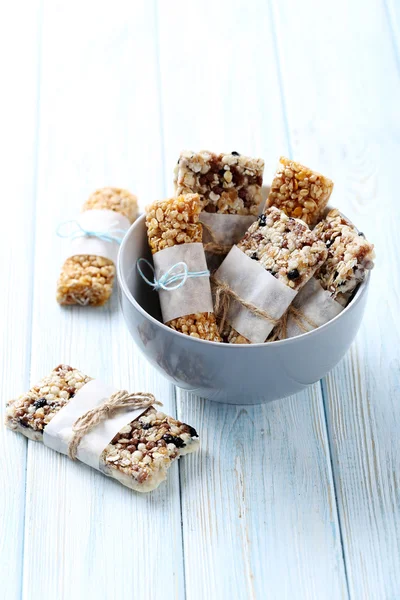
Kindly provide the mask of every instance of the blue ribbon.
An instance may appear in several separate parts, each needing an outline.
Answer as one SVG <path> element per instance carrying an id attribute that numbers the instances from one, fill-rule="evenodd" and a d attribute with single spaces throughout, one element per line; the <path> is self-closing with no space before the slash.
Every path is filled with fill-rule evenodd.
<path id="1" fill-rule="evenodd" d="M 57 235 L 62 238 L 68 238 L 75 239 L 81 237 L 95 237 L 103 241 L 112 243 L 113 242 L 120 244 L 127 230 L 112 228 L 107 231 L 94 231 L 85 229 L 77 220 L 69 220 L 59 224 L 56 231 Z M 62 229 L 71 224 L 75 224 L 76 228 L 69 231 L 70 232 L 63 233 Z"/>
<path id="2" fill-rule="evenodd" d="M 181 288 L 189 278 L 208 277 L 211 275 L 209 270 L 194 272 L 189 271 L 187 264 L 184 262 L 179 262 L 173 265 L 157 280 L 155 274 L 155 270 L 152 264 L 147 260 L 143 258 L 139 258 L 136 263 L 137 269 L 144 281 L 155 290 L 159 290 L 172 291 Z M 151 270 L 153 275 L 153 281 L 149 280 L 144 274 L 140 265 L 143 261 Z M 175 272 L 178 268 L 182 268 L 181 272 Z"/>

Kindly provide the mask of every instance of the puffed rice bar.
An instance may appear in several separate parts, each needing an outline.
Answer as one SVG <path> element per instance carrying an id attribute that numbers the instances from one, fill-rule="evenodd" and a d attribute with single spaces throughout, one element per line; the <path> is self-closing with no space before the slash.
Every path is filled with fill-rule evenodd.
<path id="1" fill-rule="evenodd" d="M 374 265 L 374 246 L 365 239 L 364 234 L 359 232 L 336 208 L 329 212 L 324 220 L 318 223 L 314 231 L 325 244 L 328 251 L 328 256 L 326 261 L 314 275 L 324 289 L 330 291 L 333 298 L 345 306 L 355 289 L 364 279 L 366 270 L 372 269 Z"/>
<path id="2" fill-rule="evenodd" d="M 201 196 L 205 211 L 224 214 L 247 215 L 257 215 L 262 198 L 261 190 L 264 167 L 264 160 L 243 156 L 236 152 L 215 154 L 207 151 L 202 151 L 197 153 L 189 151 L 182 151 L 175 169 L 174 180 L 176 194 L 197 193 Z"/>
<path id="3" fill-rule="evenodd" d="M 258 261 L 260 265 L 287 286 L 297 291 L 302 288 L 326 259 L 327 251 L 324 244 L 312 230 L 302 221 L 289 217 L 282 211 L 272 206 L 262 214 L 255 223 L 251 225 L 246 234 L 236 246 L 252 259 Z M 229 343 L 249 343 L 249 341 L 229 326 L 221 336 Z"/>
<path id="4" fill-rule="evenodd" d="M 334 183 L 331 180 L 316 172 L 296 162 L 281 156 L 279 165 L 273 180 L 267 202 L 268 207 L 274 206 L 282 210 L 289 216 L 303 220 L 306 224 L 312 227 L 319 221 L 322 216 L 332 191 Z"/>
<path id="5" fill-rule="evenodd" d="M 81 305 L 100 306 L 106 303 L 111 296 L 115 273 L 115 265 L 110 259 L 91 255 L 77 255 L 67 259 L 64 263 L 57 285 L 57 302 L 62 305 Z M 136 219 L 138 210 L 137 198 L 125 190 L 117 188 L 104 188 L 93 193 L 83 206 L 82 211 L 97 209 L 106 209 L 115 211 L 127 217 L 131 223 Z"/>
<path id="6" fill-rule="evenodd" d="M 195 429 L 162 413 L 151 407 L 138 418 L 127 425 L 111 440 L 101 455 L 102 469 L 108 476 L 118 480 L 126 486 L 137 491 L 146 492 L 153 490 L 166 478 L 166 473 L 173 460 L 198 449 L 199 441 Z M 91 378 L 76 369 L 61 364 L 26 393 L 8 403 L 6 413 L 6 426 L 12 430 L 19 432 L 34 441 L 43 441 L 43 430 L 57 412 L 64 407 Z"/>
<path id="7" fill-rule="evenodd" d="M 197 243 L 202 241 L 202 226 L 198 219 L 201 209 L 200 198 L 198 194 L 188 194 L 156 202 L 146 208 L 146 221 L 149 245 L 153 254 L 165 248 L 187 243 Z M 220 340 L 214 313 L 199 313 L 184 316 L 171 321 L 166 324 L 178 332 L 205 340 L 219 342 Z"/>

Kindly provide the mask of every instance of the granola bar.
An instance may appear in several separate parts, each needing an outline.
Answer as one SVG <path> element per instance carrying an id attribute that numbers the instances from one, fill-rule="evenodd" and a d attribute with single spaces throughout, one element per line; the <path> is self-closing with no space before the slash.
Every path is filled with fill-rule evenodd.
<path id="1" fill-rule="evenodd" d="M 289 216 L 303 220 L 307 224 L 312 228 L 322 216 L 333 189 L 333 182 L 329 179 L 318 173 L 296 162 L 281 156 L 279 165 L 273 180 L 267 202 L 268 207 L 274 206 L 282 210 Z"/>
<path id="2" fill-rule="evenodd" d="M 252 259 L 256 261 L 276 278 L 293 290 L 297 291 L 302 288 L 326 259 L 327 251 L 323 242 L 302 221 L 289 217 L 282 211 L 272 206 L 262 214 L 255 223 L 251 225 L 243 239 L 236 245 L 239 249 Z M 222 332 L 222 337 L 229 343 L 248 343 L 250 342 L 231 327 Z"/>
<path id="3" fill-rule="evenodd" d="M 111 296 L 115 274 L 115 266 L 112 260 L 104 257 L 89 255 L 76 255 L 66 259 L 62 268 L 57 285 L 57 302 L 62 305 L 81 305 L 100 306 L 106 303 Z M 137 197 L 124 190 L 117 188 L 104 188 L 93 193 L 83 206 L 82 211 L 86 211 L 94 209 L 100 210 L 107 209 L 123 215 L 132 223 L 136 219 L 138 210 Z"/>
<path id="4" fill-rule="evenodd" d="M 324 220 L 318 223 L 314 231 L 325 244 L 328 251 L 327 259 L 314 275 L 324 289 L 329 291 L 333 299 L 337 300 L 342 306 L 346 305 L 354 290 L 364 279 L 366 270 L 372 269 L 374 265 L 374 246 L 365 239 L 364 234 L 359 232 L 336 208 L 329 212 Z"/>
<path id="5" fill-rule="evenodd" d="M 188 194 L 160 201 L 154 203 L 146 209 L 146 221 L 149 245 L 153 255 L 166 248 L 181 244 L 197 243 L 202 241 L 202 226 L 198 219 L 201 209 L 200 198 L 198 194 Z M 184 334 L 210 341 L 221 341 L 218 331 L 214 314 L 208 311 L 207 313 L 189 314 L 165 323 L 173 329 Z"/>
<path id="6" fill-rule="evenodd" d="M 205 211 L 224 214 L 243 215 L 257 215 L 262 198 L 261 190 L 264 166 L 264 160 L 242 156 L 237 152 L 216 154 L 208 151 L 202 151 L 197 153 L 184 150 L 181 154 L 175 169 L 174 183 L 177 194 L 198 193 L 201 197 Z"/>
<path id="7" fill-rule="evenodd" d="M 144 492 L 154 490 L 166 477 L 166 473 L 173 460 L 198 448 L 199 442 L 195 429 L 150 407 L 138 418 L 122 428 L 106 447 L 101 455 L 102 471 L 134 490 Z M 62 409 L 91 378 L 74 368 L 61 364 L 26 393 L 8 403 L 6 413 L 6 427 L 21 433 L 31 440 L 43 441 L 43 430 L 58 411 Z"/>

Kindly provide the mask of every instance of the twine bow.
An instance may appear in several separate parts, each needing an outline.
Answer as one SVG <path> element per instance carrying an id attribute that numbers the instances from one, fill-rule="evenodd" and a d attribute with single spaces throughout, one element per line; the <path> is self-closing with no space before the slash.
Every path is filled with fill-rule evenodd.
<path id="1" fill-rule="evenodd" d="M 136 263 L 137 269 L 143 280 L 155 290 L 157 291 L 161 289 L 167 291 L 172 291 L 181 288 L 189 278 L 208 277 L 211 275 L 209 270 L 194 272 L 189 271 L 187 264 L 184 262 L 179 262 L 173 265 L 157 280 L 155 274 L 155 270 L 152 264 L 147 260 L 143 258 L 139 258 Z M 148 266 L 152 272 L 153 276 L 153 281 L 149 280 L 144 274 L 141 267 L 142 262 Z M 178 271 L 180 267 L 182 271 Z"/>
<path id="2" fill-rule="evenodd" d="M 219 323 L 220 332 L 224 331 L 224 326 L 226 322 L 231 300 L 234 300 L 240 304 L 254 315 L 262 318 L 271 322 L 274 326 L 278 324 L 280 320 L 274 318 L 266 311 L 245 300 L 232 290 L 226 282 L 220 280 L 213 276 L 211 280 L 215 287 L 214 291 L 215 293 L 215 302 L 214 311 Z"/>
<path id="3" fill-rule="evenodd" d="M 161 402 L 157 401 L 153 394 L 141 392 L 131 394 L 124 390 L 120 390 L 113 394 L 101 404 L 85 413 L 76 420 L 72 428 L 73 434 L 68 447 L 68 455 L 72 460 L 76 459 L 78 447 L 83 437 L 101 422 L 113 416 L 117 410 L 125 408 L 147 408 L 155 404 L 162 406 Z"/>
<path id="4" fill-rule="evenodd" d="M 120 229 L 116 227 L 117 223 L 112 224 L 108 230 L 104 231 L 97 231 L 85 229 L 77 220 L 69 220 L 61 223 L 58 225 L 56 232 L 59 237 L 75 239 L 81 237 L 94 237 L 106 242 L 115 242 L 120 244 L 127 230 L 125 229 Z M 76 226 L 73 228 L 69 227 L 69 231 L 65 231 L 67 227 L 72 225 Z"/>

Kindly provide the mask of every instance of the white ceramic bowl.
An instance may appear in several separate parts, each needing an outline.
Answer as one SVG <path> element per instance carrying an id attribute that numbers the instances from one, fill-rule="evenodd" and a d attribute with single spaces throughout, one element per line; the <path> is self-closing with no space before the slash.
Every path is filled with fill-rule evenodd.
<path id="1" fill-rule="evenodd" d="M 353 341 L 359 328 L 365 308 L 369 283 L 369 275 L 362 283 L 350 304 L 335 318 L 320 328 L 291 339 L 264 344 L 242 345 L 231 345 L 204 341 L 178 333 L 164 325 L 160 320 L 160 310 L 157 293 L 148 286 L 139 275 L 136 268 L 137 258 L 144 257 L 151 261 L 151 257 L 147 242 L 145 223 L 145 217 L 141 216 L 130 228 L 121 245 L 117 266 L 121 307 L 129 330 L 134 340 L 147 359 L 168 379 L 179 387 L 193 392 L 202 397 L 217 401 L 238 404 L 249 404 L 265 402 L 295 394 L 323 377 L 339 362 Z"/>

